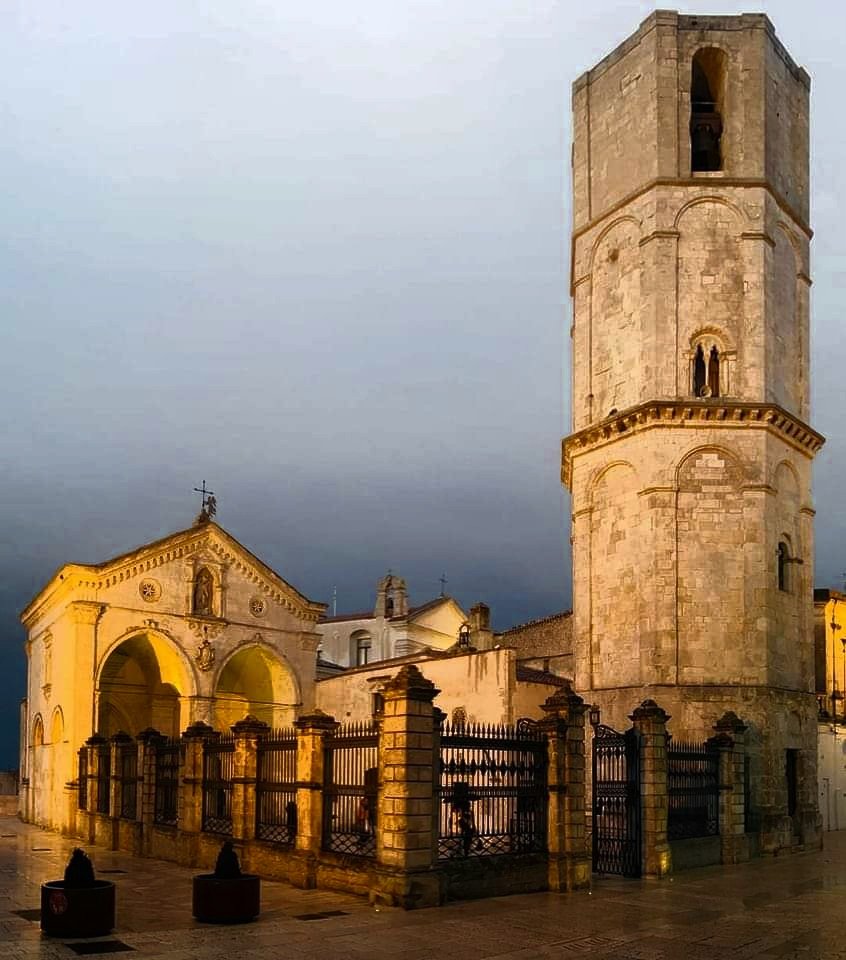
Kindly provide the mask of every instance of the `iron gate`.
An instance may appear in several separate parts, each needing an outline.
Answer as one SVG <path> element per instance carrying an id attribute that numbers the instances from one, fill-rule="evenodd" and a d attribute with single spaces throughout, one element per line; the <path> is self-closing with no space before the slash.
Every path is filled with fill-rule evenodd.
<path id="1" fill-rule="evenodd" d="M 596 725 L 593 743 L 592 853 L 594 871 L 638 878 L 641 872 L 641 830 L 638 744 L 634 729 L 622 734 L 605 725 Z"/>

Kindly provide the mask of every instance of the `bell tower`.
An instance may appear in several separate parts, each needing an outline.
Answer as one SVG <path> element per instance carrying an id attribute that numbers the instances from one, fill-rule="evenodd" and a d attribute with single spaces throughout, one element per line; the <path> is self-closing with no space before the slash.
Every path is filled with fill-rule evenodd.
<path id="1" fill-rule="evenodd" d="M 816 833 L 816 705 L 813 694 L 813 518 L 810 466 L 824 439 L 809 426 L 809 76 L 791 59 L 765 15 L 689 16 L 659 10 L 573 86 L 572 431 L 563 443 L 562 476 L 572 495 L 574 646 L 577 690 L 602 708 L 603 721 L 623 729 L 634 706 L 651 696 L 672 716 L 670 728 L 676 737 L 706 738 L 723 712 L 733 709 L 749 727 L 751 797 L 765 846 L 783 846 Z"/>

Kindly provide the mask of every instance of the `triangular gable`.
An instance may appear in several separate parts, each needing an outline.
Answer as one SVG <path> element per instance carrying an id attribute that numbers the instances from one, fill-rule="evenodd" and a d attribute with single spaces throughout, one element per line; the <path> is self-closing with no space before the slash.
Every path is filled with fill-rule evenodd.
<path id="1" fill-rule="evenodd" d="M 25 623 L 63 587 L 74 586 L 97 590 L 101 590 L 151 571 L 162 565 L 205 550 L 218 562 L 230 564 L 240 573 L 261 586 L 271 598 L 302 618 L 316 622 L 327 609 L 326 604 L 309 600 L 220 526 L 210 521 L 141 546 L 99 564 L 67 564 L 61 567 L 21 613 L 21 620 Z"/>

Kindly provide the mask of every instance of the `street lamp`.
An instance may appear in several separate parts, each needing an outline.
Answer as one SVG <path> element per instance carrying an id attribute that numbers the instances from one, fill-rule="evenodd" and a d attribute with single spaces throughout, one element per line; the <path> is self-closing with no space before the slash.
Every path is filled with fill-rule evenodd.
<path id="1" fill-rule="evenodd" d="M 588 715 L 590 724 L 595 730 L 598 726 L 600 722 L 600 707 L 593 703 L 589 708 Z"/>

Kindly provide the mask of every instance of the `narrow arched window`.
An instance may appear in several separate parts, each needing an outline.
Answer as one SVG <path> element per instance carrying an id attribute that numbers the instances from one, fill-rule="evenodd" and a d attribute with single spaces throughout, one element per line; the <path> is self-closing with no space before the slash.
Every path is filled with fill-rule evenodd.
<path id="1" fill-rule="evenodd" d="M 718 171 L 723 169 L 721 143 L 723 128 L 722 103 L 722 92 L 724 87 L 725 55 L 717 48 L 704 48 L 694 55 L 691 68 L 690 113 L 691 168 L 693 172 L 704 171 Z"/>
<path id="2" fill-rule="evenodd" d="M 694 358 L 693 371 L 693 392 L 694 396 L 699 397 L 704 396 L 707 379 L 705 357 L 701 343 L 697 348 Z"/>
<path id="3" fill-rule="evenodd" d="M 709 356 L 708 365 L 708 385 L 711 397 L 720 397 L 720 366 L 719 353 L 716 346 L 712 346 Z"/>
<path id="4" fill-rule="evenodd" d="M 788 548 L 785 542 L 781 541 L 778 545 L 777 552 L 777 567 L 778 589 L 783 592 L 788 590 L 788 566 L 790 561 Z"/>

